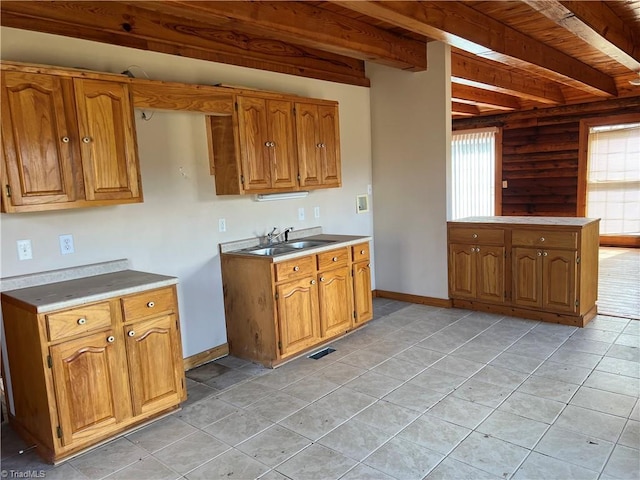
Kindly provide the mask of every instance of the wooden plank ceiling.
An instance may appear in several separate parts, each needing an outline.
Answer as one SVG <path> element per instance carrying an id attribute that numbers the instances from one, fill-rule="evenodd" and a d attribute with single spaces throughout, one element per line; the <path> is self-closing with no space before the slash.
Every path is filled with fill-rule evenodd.
<path id="1" fill-rule="evenodd" d="M 364 67 L 366 61 L 415 72 L 428 69 L 426 43 L 436 40 L 451 44 L 452 110 L 454 119 L 640 95 L 640 86 L 630 85 L 629 80 L 640 79 L 640 0 L 590 1 L 529 0 L 519 1 L 295 1 L 280 2 L 256 1 L 81 1 L 4 1 L 0 2 L 0 23 L 5 26 L 69 36 L 130 47 L 362 86 L 369 86 Z"/>

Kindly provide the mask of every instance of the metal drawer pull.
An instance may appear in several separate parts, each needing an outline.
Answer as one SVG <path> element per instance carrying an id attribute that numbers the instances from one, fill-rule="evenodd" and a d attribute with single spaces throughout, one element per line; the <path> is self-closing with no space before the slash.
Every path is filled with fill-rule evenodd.
<path id="1" fill-rule="evenodd" d="M 80 318 L 77 320 L 77 324 L 79 325 L 83 325 L 86 324 L 86 318 Z"/>
<path id="2" fill-rule="evenodd" d="M 315 285 L 316 283 L 316 281 L 315 280 L 311 280 L 311 285 Z"/>
<path id="3" fill-rule="evenodd" d="M 115 337 L 113 336 L 108 336 L 110 337 L 106 337 L 108 338 L 106 339 L 108 343 L 113 343 L 115 341 Z"/>
<path id="4" fill-rule="evenodd" d="M 540 239 L 540 242 L 544 242 L 545 240 L 544 236 L 543 238 L 542 236 Z"/>
<path id="5" fill-rule="evenodd" d="M 543 256 L 548 256 L 548 252 L 543 252 Z"/>
<path id="6" fill-rule="evenodd" d="M 61 141 L 64 143 L 69 143 L 70 140 L 68 136 L 63 136 L 65 137 L 62 137 Z"/>
<path id="7" fill-rule="evenodd" d="M 135 331 L 132 330 L 128 332 L 128 336 L 130 337 L 134 337 L 135 335 Z"/>
<path id="8" fill-rule="evenodd" d="M 82 138 L 83 143 L 87 144 L 91 142 L 91 137 L 85 136 L 84 138 L 83 136 L 83 140 Z"/>
<path id="9" fill-rule="evenodd" d="M 299 266 L 295 266 L 294 265 L 293 270 L 297 272 L 300 269 Z"/>
<path id="10" fill-rule="evenodd" d="M 477 233 L 473 233 L 472 236 L 473 239 L 478 238 L 478 237 Z"/>
<path id="11" fill-rule="evenodd" d="M 362 255 L 366 254 L 365 253 L 365 250 L 361 250 L 360 253 Z"/>
<path id="12" fill-rule="evenodd" d="M 537 253 L 537 256 L 541 256 L 542 254 L 539 250 Z"/>
<path id="13" fill-rule="evenodd" d="M 320 277 L 320 281 L 323 282 L 325 281 L 325 277 Z"/>
<path id="14" fill-rule="evenodd" d="M 147 307 L 149 308 L 153 308 L 155 306 L 155 302 L 151 301 L 147 303 Z"/>
<path id="15" fill-rule="evenodd" d="M 333 262 L 337 262 L 338 261 L 338 257 L 333 257 L 332 260 Z"/>

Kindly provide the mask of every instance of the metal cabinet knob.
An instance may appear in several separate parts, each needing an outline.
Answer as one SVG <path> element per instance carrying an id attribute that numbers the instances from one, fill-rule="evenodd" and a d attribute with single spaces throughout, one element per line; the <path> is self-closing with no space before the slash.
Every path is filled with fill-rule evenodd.
<path id="1" fill-rule="evenodd" d="M 322 148 L 322 144 L 320 143 L 319 142 L 316 146 L 318 147 L 316 148 Z"/>
<path id="2" fill-rule="evenodd" d="M 87 144 L 91 142 L 91 137 L 85 136 L 84 138 L 83 136 L 83 140 L 82 138 L 83 143 Z"/>
<path id="3" fill-rule="evenodd" d="M 106 339 L 108 343 L 113 343 L 115 341 L 115 337 L 113 336 L 108 336 L 110 337 L 106 337 L 108 338 Z"/>
<path id="4" fill-rule="evenodd" d="M 548 256 L 548 252 L 543 252 L 543 256 Z"/>
<path id="5" fill-rule="evenodd" d="M 315 280 L 311 280 L 310 283 L 311 285 L 315 285 L 316 283 L 316 281 Z"/>
<path id="6" fill-rule="evenodd" d="M 77 320 L 77 324 L 80 325 L 85 325 L 86 323 L 86 318 L 80 318 Z"/>
<path id="7" fill-rule="evenodd" d="M 61 139 L 62 142 L 65 143 L 69 143 L 70 140 L 68 136 L 63 136 Z"/>
<path id="8" fill-rule="evenodd" d="M 365 250 L 361 250 L 360 253 L 362 255 L 366 254 L 365 253 Z"/>
<path id="9" fill-rule="evenodd" d="M 473 233 L 472 235 L 472 239 L 473 237 L 474 239 L 478 238 L 478 234 L 477 233 Z"/>
<path id="10" fill-rule="evenodd" d="M 300 269 L 299 266 L 295 266 L 294 265 L 293 270 L 297 272 Z"/>
<path id="11" fill-rule="evenodd" d="M 537 254 L 537 256 L 541 256 L 542 254 L 542 252 L 538 251 Z"/>
<path id="12" fill-rule="evenodd" d="M 325 281 L 325 277 L 320 277 L 320 281 L 323 282 Z"/>
<path id="13" fill-rule="evenodd" d="M 150 300 L 147 304 L 148 309 L 149 308 L 153 308 L 155 306 L 155 302 L 151 301 Z"/>
<path id="14" fill-rule="evenodd" d="M 475 251 L 477 252 L 480 252 L 480 248 L 478 247 L 477 246 Z"/>
<path id="15" fill-rule="evenodd" d="M 338 261 L 338 257 L 333 257 L 332 260 L 333 262 L 337 262 Z"/>
<path id="16" fill-rule="evenodd" d="M 540 237 L 540 242 L 544 242 L 545 240 L 545 238 L 544 237 Z"/>
<path id="17" fill-rule="evenodd" d="M 135 335 L 135 331 L 132 330 L 128 332 L 128 336 L 130 337 L 134 337 Z"/>

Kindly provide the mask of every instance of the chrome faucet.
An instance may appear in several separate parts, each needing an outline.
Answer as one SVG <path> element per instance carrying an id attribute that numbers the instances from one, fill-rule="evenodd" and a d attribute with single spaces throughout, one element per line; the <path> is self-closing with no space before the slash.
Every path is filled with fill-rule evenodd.
<path id="1" fill-rule="evenodd" d="M 285 229 L 285 230 L 281 232 L 276 234 L 277 228 L 278 227 L 274 227 L 272 231 L 266 235 L 268 245 L 270 245 L 277 241 L 276 240 L 284 235 L 284 241 L 287 242 L 289 233 L 291 231 L 295 228 L 293 227 L 289 227 Z"/>

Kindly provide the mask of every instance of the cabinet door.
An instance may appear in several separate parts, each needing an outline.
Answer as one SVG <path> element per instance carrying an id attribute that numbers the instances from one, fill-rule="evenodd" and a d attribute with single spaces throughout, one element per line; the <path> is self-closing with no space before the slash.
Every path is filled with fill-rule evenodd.
<path id="1" fill-rule="evenodd" d="M 512 248 L 513 264 L 513 302 L 518 305 L 538 308 L 542 306 L 542 251 L 537 249 L 521 248 Z"/>
<path id="2" fill-rule="evenodd" d="M 291 102 L 271 100 L 268 103 L 268 122 L 270 147 L 269 147 L 271 167 L 271 188 L 286 188 L 290 189 L 295 187 L 297 174 L 296 167 L 296 154 L 294 133 L 293 112 L 293 106 Z"/>
<path id="3" fill-rule="evenodd" d="M 313 104 L 297 103 L 295 107 L 296 109 L 296 132 L 298 159 L 300 179 L 300 185 L 310 187 L 317 186 L 322 183 L 322 152 L 320 146 L 319 132 L 320 130 L 318 106 Z"/>
<path id="4" fill-rule="evenodd" d="M 451 297 L 464 298 L 476 298 L 477 279 L 475 247 L 471 245 L 459 244 L 449 244 L 449 289 Z"/>
<path id="5" fill-rule="evenodd" d="M 339 187 L 341 184 L 341 168 L 339 127 L 338 118 L 338 108 L 334 106 L 319 106 L 318 110 L 319 114 L 321 164 L 321 185 L 328 187 Z"/>
<path id="6" fill-rule="evenodd" d="M 85 196 L 87 200 L 117 200 L 136 199 L 141 197 L 141 190 L 139 180 L 139 171 L 132 106 L 127 85 L 99 80 L 74 79 L 74 86 L 77 109 L 85 188 Z"/>
<path id="7" fill-rule="evenodd" d="M 367 261 L 363 262 L 354 263 L 352 267 L 353 271 L 354 304 L 355 308 L 355 323 L 360 324 L 373 319 L 373 309 L 371 287 L 371 280 L 370 263 Z"/>
<path id="8" fill-rule="evenodd" d="M 498 246 L 483 246 L 476 247 L 476 258 L 477 278 L 478 282 L 477 289 L 477 298 L 480 300 L 503 303 L 505 298 L 504 277 L 505 279 L 505 248 Z"/>
<path id="9" fill-rule="evenodd" d="M 244 187 L 245 191 L 269 189 L 271 185 L 271 170 L 269 158 L 268 131 L 266 108 L 266 101 L 262 99 L 249 97 L 238 97 L 238 120 L 242 173 L 244 177 Z"/>
<path id="10" fill-rule="evenodd" d="M 134 416 L 160 410 L 176 405 L 184 398 L 183 373 L 183 365 L 179 333 L 176 316 L 172 314 L 157 318 L 132 324 L 124 327 L 130 374 Z"/>
<path id="11" fill-rule="evenodd" d="M 318 274 L 319 309 L 320 313 L 320 336 L 324 338 L 347 332 L 352 327 L 352 319 L 354 315 L 352 295 L 352 280 L 349 266 Z"/>
<path id="12" fill-rule="evenodd" d="M 123 342 L 110 331 L 105 331 L 50 347 L 54 387 L 63 445 L 67 446 L 77 442 L 82 442 L 104 434 L 117 427 L 119 422 L 131 417 L 131 404 L 129 394 L 129 387 Z"/>
<path id="13" fill-rule="evenodd" d="M 542 275 L 543 281 L 543 309 L 548 310 L 573 313 L 577 311 L 576 298 L 576 269 L 577 255 L 576 251 L 550 250 L 543 250 L 543 271 Z"/>
<path id="14" fill-rule="evenodd" d="M 64 80 L 54 76 L 16 72 L 2 72 L 2 100 L 1 104 L 2 124 L 1 128 L 6 170 L 6 184 L 2 186 L 7 211 L 11 210 L 10 205 L 16 206 L 70 202 L 75 199 L 73 163 L 78 141 L 73 116 L 73 105 L 67 105 L 62 86 L 67 87 L 68 92 L 72 92 L 70 80 Z"/>
<path id="15" fill-rule="evenodd" d="M 291 354 L 313 345 L 319 340 L 319 318 L 317 281 L 312 277 L 307 277 L 302 279 L 277 286 L 277 303 L 280 340 L 280 351 L 283 356 Z"/>

